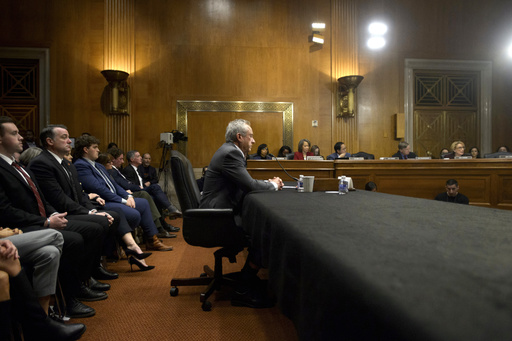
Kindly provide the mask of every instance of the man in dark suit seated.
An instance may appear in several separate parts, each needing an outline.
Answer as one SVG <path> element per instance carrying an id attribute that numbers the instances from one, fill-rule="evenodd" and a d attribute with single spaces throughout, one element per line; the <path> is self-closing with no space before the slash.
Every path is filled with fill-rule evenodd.
<path id="1" fill-rule="evenodd" d="M 129 165 L 123 168 L 121 172 L 126 178 L 128 180 L 150 194 L 158 208 L 162 210 L 163 213 L 171 218 L 181 217 L 182 213 L 172 204 L 170 202 L 166 194 L 162 190 L 159 184 L 150 184 L 147 187 L 143 180 L 140 173 L 139 175 L 138 167 L 142 164 L 142 158 L 139 152 L 135 150 L 127 152 L 127 158 Z"/>
<path id="2" fill-rule="evenodd" d="M 253 137 L 253 132 L 249 122 L 240 118 L 229 123 L 225 134 L 226 142 L 214 154 L 206 172 L 200 208 L 233 208 L 237 225 L 240 226 L 240 217 L 236 217 L 239 214 L 244 196 L 251 191 L 260 190 L 280 190 L 283 186 L 282 180 L 276 177 L 267 181 L 253 179 L 247 171 L 245 159 L 255 141 Z M 269 306 L 269 302 L 258 293 L 253 292 L 246 287 L 236 290 L 231 304 L 253 307 L 264 307 Z M 257 281 L 257 273 L 260 267 L 258 263 L 258 251 L 250 248 L 249 255 L 242 271 L 242 275 L 248 283 Z"/>
<path id="3" fill-rule="evenodd" d="M 469 204 L 469 198 L 464 195 L 458 192 L 459 188 L 458 182 L 454 179 L 449 179 L 446 183 L 446 192 L 441 193 L 436 196 L 434 200 L 440 201 L 456 203 L 463 204 Z"/>
<path id="4" fill-rule="evenodd" d="M 392 155 L 392 157 L 397 157 L 400 159 L 413 159 L 417 157 L 415 153 L 411 152 L 410 149 L 409 143 L 405 142 L 406 141 L 401 141 L 398 145 L 398 152 Z"/>
<path id="5" fill-rule="evenodd" d="M 108 297 L 106 293 L 88 288 L 84 283 L 91 277 L 93 266 L 99 254 L 104 234 L 103 228 L 98 224 L 76 220 L 65 212 L 59 214 L 46 200 L 33 173 L 16 163 L 13 156 L 14 152 L 20 152 L 22 148 L 22 138 L 16 126 L 8 116 L 1 116 L 0 122 L 0 226 L 16 226 L 24 232 L 34 231 L 51 228 L 57 230 L 63 235 L 64 243 L 59 272 L 67 305 L 67 315 L 71 317 L 86 317 L 95 315 L 95 310 L 78 301 L 77 298 L 87 301 L 92 301 L 104 299 Z"/>
<path id="6" fill-rule="evenodd" d="M 171 251 L 173 248 L 162 243 L 157 237 L 158 231 L 154 223 L 147 200 L 140 198 L 135 198 L 121 187 L 114 181 L 110 181 L 110 176 L 104 166 L 96 162 L 99 154 L 99 140 L 92 136 L 83 136 L 76 141 L 75 148 L 75 166 L 80 180 L 85 191 L 91 193 L 95 193 L 105 200 L 105 207 L 109 210 L 121 210 L 131 227 L 134 228 L 140 225 L 144 231 L 147 238 L 147 250 L 162 251 Z"/>
<path id="7" fill-rule="evenodd" d="M 141 174 L 143 181 L 144 186 L 146 187 L 151 185 L 152 184 L 157 184 L 160 182 L 159 181 L 156 169 L 152 166 L 151 165 L 151 157 L 150 153 L 145 153 L 142 157 L 142 163 L 138 168 L 139 174 Z"/>
<path id="8" fill-rule="evenodd" d="M 77 219 L 88 222 L 95 222 L 103 227 L 105 235 L 112 239 L 119 226 L 120 218 L 117 212 L 110 211 L 98 211 L 84 194 L 77 176 L 76 169 L 63 157 L 71 151 L 71 142 L 67 128 L 62 125 L 50 125 L 42 130 L 40 137 L 43 152 L 30 162 L 29 168 L 35 175 L 48 202 L 56 209 L 61 212 L 66 212 L 70 215 L 75 215 Z M 90 283 L 91 287 L 100 290 L 105 291 L 110 289 L 110 284 L 98 283 L 96 279 L 105 279 L 109 280 L 118 278 L 118 274 L 109 272 L 101 266 L 101 262 L 98 258 Z"/>
<path id="9" fill-rule="evenodd" d="M 146 199 L 149 203 L 154 222 L 159 232 L 157 236 L 160 238 L 175 238 L 176 234 L 171 234 L 166 231 L 178 232 L 180 229 L 169 224 L 165 220 L 161 215 L 159 210 L 150 194 L 128 180 L 121 172 L 118 168 L 124 163 L 124 155 L 122 150 L 118 148 L 110 148 L 108 151 L 109 154 L 101 154 L 97 161 L 101 163 L 106 167 L 108 172 L 112 177 L 116 183 L 120 185 L 124 189 L 135 197 Z M 103 155 L 111 158 L 111 164 L 109 168 L 101 161 Z"/>
<path id="10" fill-rule="evenodd" d="M 342 142 L 337 142 L 334 146 L 334 150 L 335 152 L 327 156 L 327 160 L 334 160 L 340 158 L 347 158 L 351 156 L 351 154 L 347 152 L 347 148 L 345 144 Z"/>

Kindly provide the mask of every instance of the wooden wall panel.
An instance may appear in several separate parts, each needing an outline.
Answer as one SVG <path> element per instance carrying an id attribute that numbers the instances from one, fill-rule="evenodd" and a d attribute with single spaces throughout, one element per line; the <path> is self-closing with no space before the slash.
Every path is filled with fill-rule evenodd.
<path id="1" fill-rule="evenodd" d="M 294 149 L 301 138 L 309 138 L 327 155 L 338 136 L 333 118 L 333 82 L 338 67 L 348 61 L 335 58 L 333 49 L 341 37 L 333 34 L 333 28 L 341 25 L 332 18 L 343 18 L 347 10 L 340 9 L 348 0 L 317 1 L 301 0 L 173 1 L 134 1 L 135 49 L 131 137 L 135 148 L 156 153 L 159 133 L 176 127 L 176 100 L 253 100 L 273 102 L 282 101 L 294 103 Z M 509 15 L 512 11 L 512 1 L 494 0 L 486 2 L 461 0 L 443 1 L 419 0 L 358 0 L 353 11 L 352 37 L 341 46 L 357 46 L 357 51 L 347 51 L 348 55 L 357 55 L 357 63 L 352 63 L 365 78 L 358 89 L 357 127 L 349 132 L 357 131 L 358 149 L 384 157 L 395 152 L 398 141 L 393 138 L 394 128 L 393 114 L 404 111 L 403 71 L 405 58 L 488 60 L 493 61 L 493 143 L 512 145 L 512 97 L 508 95 L 512 84 L 510 61 L 504 54 L 511 32 Z M 101 137 L 106 135 L 105 116 L 101 113 L 100 98 L 106 82 L 99 72 L 104 68 L 105 34 L 105 0 L 68 1 L 0 0 L 0 46 L 49 47 L 51 68 L 51 122 L 67 124 L 73 137 L 85 131 Z M 381 51 L 370 51 L 366 48 L 367 26 L 373 18 L 389 22 L 388 45 Z M 308 39 L 313 21 L 326 21 L 326 45 L 312 52 Z M 319 120 L 319 128 L 313 128 L 310 121 Z M 333 16 L 333 8 L 342 11 Z"/>
<path id="2" fill-rule="evenodd" d="M 251 154 L 256 153 L 259 145 L 264 143 L 268 145 L 270 152 L 276 155 L 282 144 L 283 138 L 283 114 L 267 112 L 262 113 L 256 112 L 252 113 L 248 112 L 241 113 L 229 112 L 188 112 L 188 138 L 187 155 L 194 168 L 199 168 L 209 164 L 212 156 L 215 152 L 225 141 L 225 134 L 226 128 L 229 122 L 235 119 L 240 118 L 250 121 L 256 143 L 252 146 Z"/>

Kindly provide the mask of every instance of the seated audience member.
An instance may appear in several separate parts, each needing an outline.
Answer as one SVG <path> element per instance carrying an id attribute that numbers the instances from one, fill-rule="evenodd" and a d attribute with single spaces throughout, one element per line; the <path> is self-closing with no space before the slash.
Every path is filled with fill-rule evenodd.
<path id="1" fill-rule="evenodd" d="M 47 202 L 34 174 L 28 169 L 23 168 L 13 160 L 13 153 L 22 149 L 22 139 L 14 122 L 8 116 L 0 116 L 0 205 L 2 212 L 0 216 L 0 226 L 16 226 L 24 232 L 51 229 L 58 229 L 64 239 L 64 245 L 59 270 L 60 278 L 67 305 L 67 315 L 71 317 L 87 317 L 95 315 L 95 310 L 85 305 L 77 300 L 92 301 L 101 300 L 109 297 L 106 293 L 89 288 L 84 284 L 91 278 L 94 262 L 99 257 L 101 250 L 101 245 L 104 235 L 102 227 L 95 223 L 86 222 L 77 220 L 74 215 L 70 215 L 66 212 L 60 213 Z"/>
<path id="2" fill-rule="evenodd" d="M 141 174 L 144 184 L 145 188 L 151 185 L 152 184 L 158 184 L 159 182 L 157 172 L 155 168 L 151 166 L 151 157 L 150 153 L 145 153 L 142 158 L 142 165 L 139 166 L 139 174 Z"/>
<path id="3" fill-rule="evenodd" d="M 292 151 L 291 147 L 284 145 L 279 149 L 278 156 L 279 157 L 286 157 L 288 153 L 289 154 L 293 152 Z"/>
<path id="4" fill-rule="evenodd" d="M 459 190 L 458 182 L 453 179 L 449 179 L 446 183 L 446 192 L 441 193 L 436 196 L 434 200 L 440 201 L 456 203 L 463 204 L 469 204 L 469 199 L 464 195 L 458 192 Z"/>
<path id="5" fill-rule="evenodd" d="M 465 149 L 465 144 L 461 141 L 456 141 L 452 143 L 451 148 L 452 152 L 449 153 L 444 155 L 444 158 L 454 159 L 456 157 L 465 156 L 469 156 L 469 154 L 466 154 L 464 153 Z"/>
<path id="6" fill-rule="evenodd" d="M 10 322 L 11 316 L 22 325 L 24 340 L 59 340 L 63 341 L 79 339 L 86 329 L 85 325 L 81 323 L 75 324 L 64 324 L 56 321 L 47 315 L 48 305 L 46 296 L 42 301 L 40 295 L 50 296 L 55 293 L 60 254 L 63 243 L 62 235 L 53 229 L 22 234 L 18 234 L 9 238 L 14 239 L 15 243 L 7 239 L 0 239 L 0 340 L 10 340 L 13 335 L 9 335 Z M 20 260 L 24 263 L 30 258 L 34 263 L 33 288 L 26 274 L 25 269 L 21 267 Z M 16 245 L 20 246 L 19 250 Z"/>
<path id="7" fill-rule="evenodd" d="M 509 148 L 507 146 L 503 145 L 503 146 L 498 147 L 496 151 L 497 152 L 510 152 Z"/>
<path id="8" fill-rule="evenodd" d="M 439 159 L 443 159 L 446 157 L 444 156 L 450 153 L 448 149 L 449 148 L 443 148 L 440 152 L 439 157 L 441 158 Z"/>
<path id="9" fill-rule="evenodd" d="M 142 158 L 139 152 L 135 150 L 127 152 L 127 160 L 129 164 L 121 171 L 125 178 L 140 188 L 140 190 L 144 190 L 150 194 L 158 208 L 162 211 L 162 215 L 169 216 L 171 219 L 183 216 L 182 214 L 169 200 L 166 193 L 163 192 L 159 184 L 151 184 L 146 186 L 139 172 L 138 167 L 142 165 Z"/>
<path id="10" fill-rule="evenodd" d="M 253 132 L 249 121 L 238 119 L 229 123 L 225 135 L 225 143 L 214 153 L 205 176 L 204 191 L 201 199 L 200 208 L 230 208 L 239 214 L 244 196 L 248 193 L 258 190 L 267 190 L 276 191 L 282 189 L 283 183 L 281 179 L 276 177 L 267 181 L 252 179 L 246 168 L 245 157 L 250 151 L 254 143 Z M 249 254 L 241 273 L 246 285 L 236 288 L 232 298 L 232 305 L 260 308 L 269 307 L 274 304 L 260 292 L 259 280 L 257 273 L 261 265 L 259 261 L 261 253 L 249 247 Z M 241 235 L 245 235 L 240 225 L 239 226 Z M 235 221 L 241 221 L 235 217 Z"/>
<path id="11" fill-rule="evenodd" d="M 321 159 L 324 159 L 322 155 L 320 154 L 320 150 L 319 146 L 315 145 L 314 144 L 311 148 L 311 152 L 315 155 L 313 156 L 319 156 L 323 158 Z"/>
<path id="12" fill-rule="evenodd" d="M 404 141 L 401 141 L 398 145 L 398 152 L 392 155 L 392 157 L 397 157 L 400 159 L 411 159 L 416 158 L 416 154 L 410 151 L 410 144 Z"/>
<path id="13" fill-rule="evenodd" d="M 42 151 L 42 149 L 38 147 L 30 147 L 22 152 L 20 155 L 19 160 L 22 165 L 27 166 L 29 166 L 28 165 L 32 159 L 39 155 Z"/>
<path id="14" fill-rule="evenodd" d="M 267 144 L 262 144 L 258 146 L 258 147 L 256 155 L 251 158 L 254 159 L 272 159 L 272 157 L 268 155 L 269 153 L 268 147 Z"/>
<path id="15" fill-rule="evenodd" d="M 23 151 L 29 148 L 36 147 L 40 147 L 39 142 L 38 142 L 33 130 L 26 130 L 24 139 L 23 140 Z"/>
<path id="16" fill-rule="evenodd" d="M 327 155 L 327 160 L 334 160 L 340 158 L 347 158 L 351 156 L 351 154 L 347 152 L 347 149 L 344 143 L 342 142 L 337 142 L 334 146 L 334 151 L 336 151 L 328 156 Z"/>
<path id="17" fill-rule="evenodd" d="M 365 184 L 365 190 L 368 191 L 377 192 L 377 186 L 374 182 L 370 181 Z"/>
<path id="18" fill-rule="evenodd" d="M 473 159 L 480 158 L 481 158 L 480 152 L 478 148 L 475 146 L 470 148 L 470 153 Z"/>
<path id="19" fill-rule="evenodd" d="M 298 147 L 298 152 L 294 152 L 294 160 L 306 160 L 307 156 L 311 156 L 315 155 L 310 151 L 310 148 L 311 144 L 309 140 L 305 139 L 301 139 L 299 142 Z"/>
<path id="20" fill-rule="evenodd" d="M 81 182 L 84 190 L 90 193 L 97 193 L 105 202 L 106 209 L 113 210 L 120 209 L 124 214 L 131 228 L 133 229 L 140 225 L 144 231 L 147 237 L 147 250 L 164 251 L 170 251 L 174 248 L 167 246 L 160 241 L 157 236 L 158 232 L 153 220 L 148 202 L 144 199 L 134 197 L 128 193 L 114 181 L 113 182 L 104 166 L 96 162 L 99 154 L 99 142 L 94 136 L 86 136 L 78 139 L 75 145 L 75 166 L 78 174 L 78 178 Z"/>
<path id="21" fill-rule="evenodd" d="M 196 180 L 197 182 L 198 187 L 201 193 L 203 192 L 204 183 L 205 175 L 206 172 L 208 168 L 208 166 L 204 166 L 202 170 L 202 176 L 201 178 Z"/>
<path id="22" fill-rule="evenodd" d="M 118 148 L 118 145 L 114 142 L 110 142 L 107 147 L 107 150 L 114 147 L 117 148 Z"/>
<path id="23" fill-rule="evenodd" d="M 111 148 L 110 151 L 116 153 L 116 155 L 118 150 L 120 154 L 117 159 L 111 154 L 100 154 L 97 160 L 97 162 L 103 165 L 116 183 L 136 198 L 142 198 L 147 200 L 150 208 L 154 223 L 158 230 L 158 238 L 175 238 L 176 234 L 169 234 L 164 228 L 165 225 L 168 230 L 174 229 L 174 231 L 179 231 L 179 228 L 176 228 L 166 223 L 164 218 L 161 215 L 153 199 L 149 193 L 143 190 L 138 186 L 128 181 L 120 171 L 115 166 L 120 163 L 122 164 L 123 158 L 122 150 L 115 148 Z"/>

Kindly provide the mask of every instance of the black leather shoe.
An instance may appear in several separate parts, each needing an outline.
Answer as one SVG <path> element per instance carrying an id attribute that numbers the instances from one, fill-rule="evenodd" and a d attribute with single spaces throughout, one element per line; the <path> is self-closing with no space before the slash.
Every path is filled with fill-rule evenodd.
<path id="1" fill-rule="evenodd" d="M 71 298 L 67 298 L 66 301 L 66 315 L 72 318 L 84 318 L 94 316 L 95 314 L 96 313 L 94 309 L 82 303 L 75 298 Z"/>
<path id="2" fill-rule="evenodd" d="M 82 284 L 79 292 L 76 296 L 76 299 L 82 301 L 96 301 L 103 300 L 109 297 L 108 296 L 105 292 L 104 292 L 92 290 L 92 289 Z"/>
<path id="3" fill-rule="evenodd" d="M 48 317 L 46 321 L 44 330 L 48 333 L 48 339 L 55 340 L 70 340 L 78 340 L 82 336 L 86 329 L 85 325 L 81 323 L 69 324 L 63 324 L 53 320 Z M 39 334 L 37 339 L 47 339 L 40 334 Z"/>
<path id="4" fill-rule="evenodd" d="M 171 234 L 168 232 L 162 229 L 162 231 L 158 233 L 157 232 L 157 237 L 160 238 L 175 238 L 178 236 L 175 234 Z"/>
<path id="5" fill-rule="evenodd" d="M 110 290 L 111 286 L 110 284 L 106 283 L 102 283 L 91 277 L 89 280 L 89 288 L 96 291 L 106 291 Z"/>
<path id="6" fill-rule="evenodd" d="M 107 271 L 106 269 L 101 266 L 99 266 L 99 267 L 95 269 L 92 275 L 95 279 L 100 280 L 111 280 L 116 279 L 120 276 L 116 273 Z"/>
<path id="7" fill-rule="evenodd" d="M 177 209 L 172 203 L 168 208 L 164 211 L 165 215 L 169 216 L 172 219 L 182 217 L 182 212 Z"/>
<path id="8" fill-rule="evenodd" d="M 163 227 L 166 231 L 171 232 L 176 232 L 180 231 L 180 228 L 178 227 L 172 226 L 174 225 L 168 224 L 168 223 L 164 221 L 166 220 L 162 221 L 161 222 Z"/>
<path id="9" fill-rule="evenodd" d="M 263 292 L 254 288 L 249 288 L 245 289 L 239 289 L 235 290 L 232 296 L 231 303 L 234 306 L 238 306 L 254 308 L 270 308 L 274 306 L 275 302 L 271 299 Z"/>

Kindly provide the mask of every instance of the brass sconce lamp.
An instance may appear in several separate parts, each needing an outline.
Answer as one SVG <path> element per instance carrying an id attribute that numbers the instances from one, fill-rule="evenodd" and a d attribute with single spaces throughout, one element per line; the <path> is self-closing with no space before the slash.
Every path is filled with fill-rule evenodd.
<path id="1" fill-rule="evenodd" d="M 127 72 L 116 70 L 103 70 L 101 73 L 109 83 L 105 88 L 104 95 L 104 99 L 108 101 L 105 104 L 105 108 L 109 114 L 120 114 L 129 115 L 129 104 L 130 100 L 129 91 L 129 86 L 127 82 L 129 75 Z"/>
<path id="2" fill-rule="evenodd" d="M 355 117 L 355 90 L 364 78 L 364 76 L 352 75 L 348 76 L 342 77 L 338 79 L 338 92 L 340 108 L 340 111 L 337 117 Z"/>

